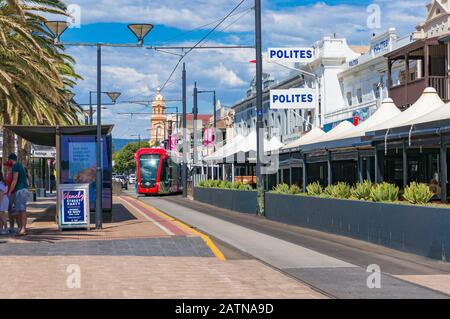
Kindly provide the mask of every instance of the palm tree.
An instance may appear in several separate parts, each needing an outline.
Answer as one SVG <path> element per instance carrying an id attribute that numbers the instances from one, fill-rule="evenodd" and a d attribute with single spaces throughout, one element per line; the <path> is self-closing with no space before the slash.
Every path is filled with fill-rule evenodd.
<path id="1" fill-rule="evenodd" d="M 15 0 L 0 0 L 0 115 L 2 124 L 28 124 L 32 125 L 45 124 L 79 124 L 78 113 L 81 111 L 77 105 L 66 99 L 67 94 L 75 84 L 76 80 L 81 78 L 75 73 L 73 66 L 75 62 L 72 58 L 64 53 L 64 47 L 54 44 L 52 37 L 44 26 L 45 19 L 41 13 L 52 13 L 66 15 L 66 6 L 59 0 L 35 0 L 31 1 Z M 3 154 L 7 154 L 13 150 L 14 138 L 8 130 L 4 130 L 4 137 Z"/>

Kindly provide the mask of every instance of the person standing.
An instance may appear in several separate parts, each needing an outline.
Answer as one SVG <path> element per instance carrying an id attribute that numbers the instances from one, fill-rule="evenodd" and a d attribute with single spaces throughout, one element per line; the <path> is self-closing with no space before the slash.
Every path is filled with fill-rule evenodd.
<path id="1" fill-rule="evenodd" d="M 9 199 L 8 216 L 10 228 L 9 226 L 9 233 L 14 233 L 18 232 L 19 228 L 15 229 L 15 226 L 16 222 L 18 227 L 19 225 L 18 216 L 16 216 L 15 211 L 15 210 L 12 199 L 11 198 Z M 9 191 L 10 188 L 11 190 L 11 186 L 13 179 L 12 167 L 13 165 L 12 161 L 8 160 L 4 162 L 5 170 L 5 181 Z M 8 191 L 4 196 L 8 197 Z"/>
<path id="2" fill-rule="evenodd" d="M 9 234 L 8 228 L 7 217 L 8 210 L 9 206 L 9 199 L 7 195 L 8 191 L 8 187 L 3 177 L 3 173 L 1 171 L 0 174 L 0 234 L 2 235 Z"/>
<path id="3" fill-rule="evenodd" d="M 13 164 L 12 169 L 13 179 L 8 193 L 13 203 L 15 209 L 16 210 L 12 213 L 18 217 L 19 227 L 20 228 L 17 236 L 27 236 L 27 204 L 29 193 L 28 189 L 27 172 L 24 166 L 19 162 L 16 154 L 13 153 L 9 155 L 8 160 L 12 161 Z"/>

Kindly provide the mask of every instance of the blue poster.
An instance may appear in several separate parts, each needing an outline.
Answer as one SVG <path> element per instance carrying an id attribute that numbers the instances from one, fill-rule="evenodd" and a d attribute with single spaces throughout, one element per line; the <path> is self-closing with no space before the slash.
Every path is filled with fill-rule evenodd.
<path id="1" fill-rule="evenodd" d="M 62 219 L 63 224 L 85 224 L 86 222 L 85 206 L 86 195 L 84 191 L 80 190 L 73 191 L 69 190 L 63 190 L 62 201 L 63 199 L 63 213 L 62 211 L 63 221 Z"/>

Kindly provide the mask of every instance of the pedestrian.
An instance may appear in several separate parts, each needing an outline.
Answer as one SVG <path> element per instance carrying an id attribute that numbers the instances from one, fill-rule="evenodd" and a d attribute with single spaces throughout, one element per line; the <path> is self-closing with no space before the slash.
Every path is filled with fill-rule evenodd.
<path id="1" fill-rule="evenodd" d="M 13 164 L 12 169 L 13 178 L 11 186 L 7 194 L 12 197 L 13 204 L 15 208 L 13 215 L 17 216 L 19 224 L 19 231 L 16 236 L 27 236 L 27 203 L 29 195 L 28 186 L 27 176 L 27 172 L 24 166 L 19 162 L 16 154 L 13 153 L 9 155 L 8 160 L 12 161 Z"/>
<path id="2" fill-rule="evenodd" d="M 9 198 L 8 216 L 9 222 L 9 233 L 14 233 L 18 232 L 19 228 L 15 229 L 15 225 L 16 223 L 18 228 L 19 226 L 18 216 L 15 213 L 15 209 L 13 201 L 13 196 L 15 195 L 10 195 Z M 11 188 L 11 185 L 13 180 L 13 176 L 12 169 L 13 163 L 11 160 L 7 160 L 4 164 L 5 168 L 5 182 L 8 188 L 8 193 Z"/>
<path id="3" fill-rule="evenodd" d="M 8 227 L 8 220 L 7 222 L 9 204 L 8 191 L 8 187 L 4 179 L 3 173 L 0 170 L 0 234 L 3 235 L 9 234 Z"/>

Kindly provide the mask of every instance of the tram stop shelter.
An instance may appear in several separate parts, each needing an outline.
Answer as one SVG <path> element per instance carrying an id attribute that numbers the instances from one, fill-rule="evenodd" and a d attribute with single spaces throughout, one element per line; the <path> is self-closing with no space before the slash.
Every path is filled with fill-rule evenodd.
<path id="1" fill-rule="evenodd" d="M 56 185 L 57 189 L 61 185 L 89 184 L 89 207 L 91 214 L 95 212 L 96 198 L 96 162 L 97 157 L 96 146 L 97 135 L 96 126 L 27 126 L 5 125 L 4 128 L 9 130 L 26 140 L 37 145 L 56 147 Z M 103 141 L 102 146 L 103 195 L 103 220 L 107 222 L 111 219 L 112 203 L 112 133 L 113 125 L 103 125 L 102 130 Z"/>

